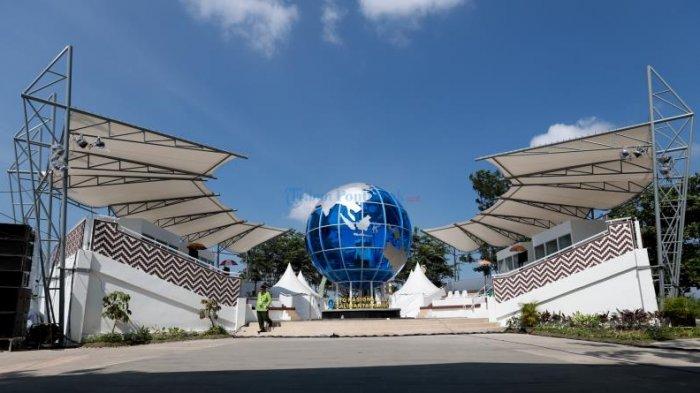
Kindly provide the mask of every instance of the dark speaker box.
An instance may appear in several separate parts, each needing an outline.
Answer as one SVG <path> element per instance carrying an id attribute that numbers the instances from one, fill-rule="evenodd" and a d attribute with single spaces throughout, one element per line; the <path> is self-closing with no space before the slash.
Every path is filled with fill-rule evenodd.
<path id="1" fill-rule="evenodd" d="M 34 242 L 34 234 L 32 229 L 30 226 L 21 224 L 16 224 L 0 223 L 0 240 L 16 240 L 28 242 Z"/>
<path id="2" fill-rule="evenodd" d="M 26 256 L 0 256 L 0 275 L 4 271 L 31 271 L 32 261 L 30 257 Z"/>
<path id="3" fill-rule="evenodd" d="M 34 243 L 32 242 L 21 240 L 0 240 L 0 256 L 27 256 L 31 257 L 33 253 Z"/>
<path id="4" fill-rule="evenodd" d="M 31 290 L 24 288 L 14 288 L 0 287 L 0 312 L 22 312 L 26 314 L 29 308 L 29 304 L 31 297 Z"/>
<path id="5" fill-rule="evenodd" d="M 17 337 L 24 336 L 26 329 L 27 319 L 31 297 L 31 291 L 28 289 L 6 288 L 0 288 L 0 337 Z"/>
<path id="6" fill-rule="evenodd" d="M 23 288 L 29 286 L 29 272 L 18 270 L 14 271 L 0 271 L 0 288 L 4 287 L 13 288 Z"/>

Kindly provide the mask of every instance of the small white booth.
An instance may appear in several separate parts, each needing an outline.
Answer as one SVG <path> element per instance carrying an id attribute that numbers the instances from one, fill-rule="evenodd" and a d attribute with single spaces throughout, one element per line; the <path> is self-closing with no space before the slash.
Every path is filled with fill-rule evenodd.
<path id="1" fill-rule="evenodd" d="M 319 307 L 321 300 L 321 296 L 313 290 L 300 271 L 297 276 L 289 263 L 284 273 L 276 284 L 269 289 L 273 299 L 270 309 L 270 315 L 271 319 L 284 321 L 295 320 L 302 320 L 319 319 L 321 315 Z"/>
<path id="2" fill-rule="evenodd" d="M 417 263 L 416 266 L 409 274 L 409 276 L 403 286 L 390 297 L 390 308 L 399 308 L 401 317 L 404 318 L 418 318 L 421 311 L 421 307 L 429 306 L 435 300 L 440 299 L 446 295 L 443 289 L 436 286 L 427 278 L 421 266 Z"/>

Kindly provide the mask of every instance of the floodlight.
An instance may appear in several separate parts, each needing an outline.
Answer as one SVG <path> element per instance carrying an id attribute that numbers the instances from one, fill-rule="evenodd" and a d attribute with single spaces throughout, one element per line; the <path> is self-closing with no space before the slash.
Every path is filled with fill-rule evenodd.
<path id="1" fill-rule="evenodd" d="M 105 143 L 100 139 L 99 135 L 93 143 L 92 146 L 100 150 L 105 148 Z"/>
<path id="2" fill-rule="evenodd" d="M 88 146 L 88 142 L 87 142 L 82 134 L 80 134 L 75 140 L 76 143 L 79 147 L 84 149 L 85 148 Z"/>

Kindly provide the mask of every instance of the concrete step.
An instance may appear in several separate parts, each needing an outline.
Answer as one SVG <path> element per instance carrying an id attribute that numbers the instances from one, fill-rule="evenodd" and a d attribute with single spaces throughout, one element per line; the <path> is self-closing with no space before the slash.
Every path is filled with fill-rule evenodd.
<path id="1" fill-rule="evenodd" d="M 239 337 L 328 337 L 332 336 L 343 337 L 386 336 L 419 335 L 450 334 L 460 334 L 494 332 L 500 332 L 504 330 L 499 324 L 491 323 L 486 319 L 458 318 L 438 318 L 434 319 L 391 319 L 387 320 L 373 319 L 322 320 L 314 321 L 297 321 L 281 322 L 280 326 L 273 328 L 271 332 L 257 334 L 258 326 L 256 322 L 252 322 L 238 331 L 234 336 Z"/>

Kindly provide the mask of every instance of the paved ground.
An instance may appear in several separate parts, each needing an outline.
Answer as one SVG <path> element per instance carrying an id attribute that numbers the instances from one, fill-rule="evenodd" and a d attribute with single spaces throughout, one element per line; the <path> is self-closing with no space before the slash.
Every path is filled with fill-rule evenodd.
<path id="1" fill-rule="evenodd" d="M 500 392 L 531 391 L 535 392 L 594 391 L 640 392 L 651 391 L 697 392 L 700 385 L 700 356 L 699 352 L 642 348 L 542 337 L 506 334 L 474 334 L 470 335 L 397 337 L 384 338 L 242 339 L 209 340 L 149 345 L 141 347 L 0 353 L 0 392 L 168 392 L 314 392 L 428 392 L 432 391 L 461 392 L 467 391 Z"/>
<path id="2" fill-rule="evenodd" d="M 427 318 L 423 319 L 358 319 L 336 320 L 290 321 L 284 322 L 270 332 L 258 334 L 259 324 L 252 322 L 236 333 L 237 337 L 354 337 L 379 336 L 392 336 L 442 334 L 485 333 L 501 332 L 505 329 L 495 323 L 489 323 L 488 319 L 462 318 Z"/>

